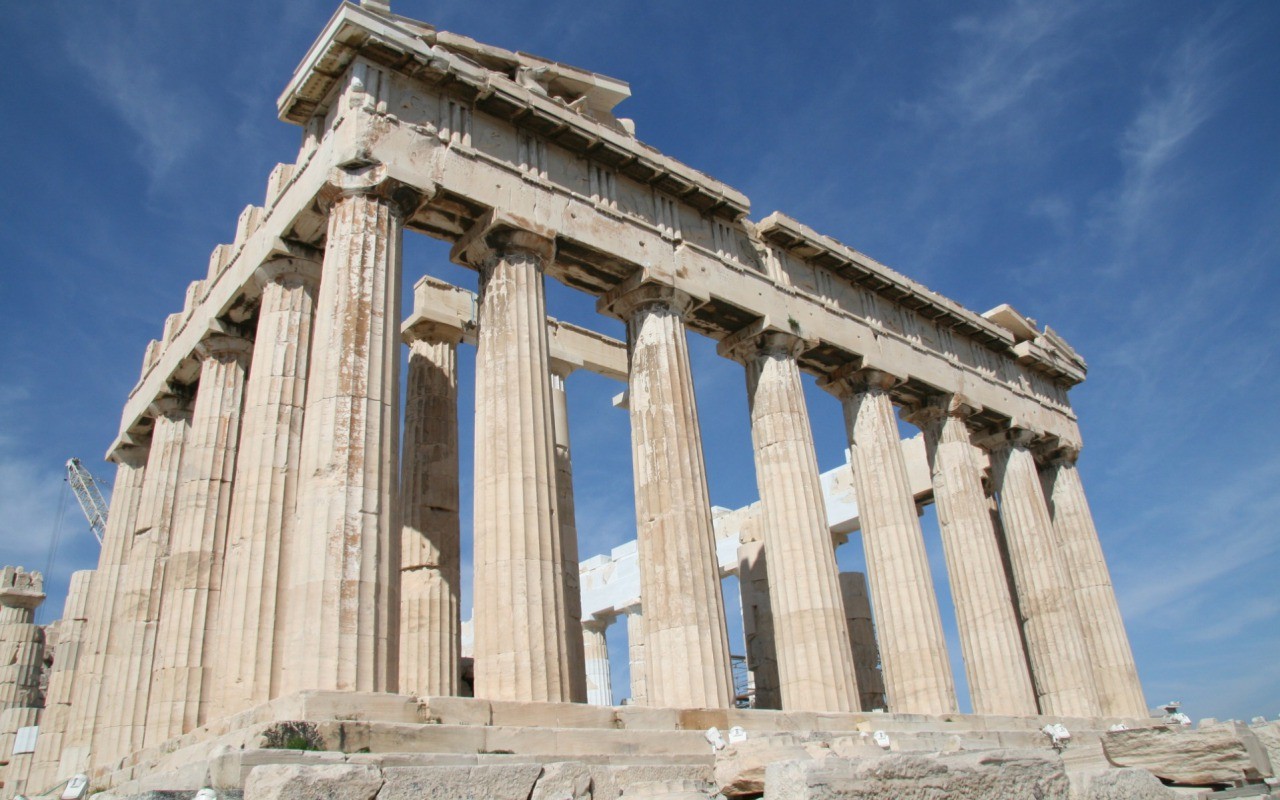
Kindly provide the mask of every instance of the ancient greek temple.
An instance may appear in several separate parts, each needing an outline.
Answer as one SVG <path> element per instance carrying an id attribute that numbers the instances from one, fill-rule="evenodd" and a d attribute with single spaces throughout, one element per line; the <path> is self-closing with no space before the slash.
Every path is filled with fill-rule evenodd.
<path id="1" fill-rule="evenodd" d="M 979 315 L 781 212 L 755 217 L 744 194 L 642 143 L 614 108 L 630 95 L 627 83 L 531 55 L 506 51 L 393 14 L 384 2 L 342 3 L 278 98 L 279 119 L 302 129 L 298 156 L 270 172 L 263 203 L 242 211 L 231 243 L 219 245 L 148 347 L 108 457 L 117 467 L 99 568 L 74 581 L 39 724 L 31 712 L 0 727 L 39 729 L 22 784 L 31 792 L 82 772 L 100 787 L 199 789 L 183 770 L 214 758 L 213 744 L 253 749 L 254 738 L 281 721 L 312 721 L 334 751 L 537 752 L 528 731 L 556 731 L 557 753 L 614 747 L 686 747 L 707 728 L 860 730 L 968 719 L 966 730 L 1036 731 L 1049 720 L 1085 732 L 1149 714 L 1076 462 L 1083 444 L 1068 392 L 1085 379 L 1085 361 L 1058 335 L 1004 304 Z M 577 540 L 566 394 L 578 369 L 616 379 L 632 434 L 636 542 L 584 561 Z M 721 356 L 744 364 L 760 502 L 739 512 L 712 512 L 687 342 L 690 334 L 715 339 Z M 412 317 L 400 319 L 404 236 L 424 235 L 452 243 L 452 261 L 479 272 L 479 295 L 429 277 L 417 282 Z M 935 503 L 973 714 L 960 711 L 918 510 Z M 849 464 L 820 475 L 801 379 L 807 372 L 844 408 Z M 459 451 L 474 447 L 474 606 L 463 678 Z M 595 297 L 598 313 L 626 323 L 626 342 L 546 316 L 545 284 L 554 280 Z M 740 578 L 755 707 L 736 706 L 721 578 Z M 625 617 L 632 657 L 631 700 L 614 708 L 605 627 Z M 458 440 L 458 352 L 475 347 L 475 442 Z M 36 588 L 15 589 L 5 573 L 3 646 L 22 638 Z M 866 575 L 838 573 L 834 549 L 858 530 Z M 32 708 L 23 677 L 0 677 L 0 708 Z M 899 418 L 921 434 L 901 441 Z"/>

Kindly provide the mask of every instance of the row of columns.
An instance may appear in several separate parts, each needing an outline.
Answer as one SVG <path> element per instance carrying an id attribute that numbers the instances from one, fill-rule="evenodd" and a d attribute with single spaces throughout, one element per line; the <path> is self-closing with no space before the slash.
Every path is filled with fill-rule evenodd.
<path id="1" fill-rule="evenodd" d="M 116 486 L 80 671 L 63 745 L 75 765 L 103 764 L 274 696 L 307 689 L 455 694 L 459 689 L 459 571 L 456 331 L 429 331 L 411 345 L 403 459 L 398 465 L 400 242 L 409 196 L 373 169 L 337 173 L 322 198 L 330 213 L 324 264 L 305 256 L 275 260 L 260 268 L 261 304 L 252 338 L 227 327 L 201 344 L 199 386 L 157 399 L 150 442 L 118 448 Z M 586 653 L 581 615 L 564 381 L 570 367 L 553 363 L 548 348 L 543 280 L 554 253 L 555 233 L 493 213 L 457 244 L 453 256 L 480 271 L 475 434 L 475 693 L 493 699 L 581 702 L 600 686 L 598 637 Z M 1025 437 L 1009 436 L 991 454 L 1003 539 L 992 521 L 961 402 L 917 409 L 927 435 L 965 655 L 978 713 L 1141 714 L 1140 692 L 1082 490 L 1069 459 L 1040 475 Z M 628 618 L 643 642 L 638 694 L 653 706 L 724 707 L 734 701 L 725 620 L 684 320 L 697 300 L 673 287 L 635 280 L 600 298 L 599 309 L 626 322 L 630 362 L 628 382 L 643 614 Z M 782 708 L 854 711 L 878 692 L 861 685 L 826 519 L 797 359 L 803 340 L 763 324 L 726 339 L 720 351 L 746 365 Z M 957 706 L 921 533 L 898 443 L 891 375 L 868 368 L 835 372 L 823 385 L 843 400 L 890 708 L 939 715 Z M 1007 557 L 1016 597 L 1001 578 Z"/>

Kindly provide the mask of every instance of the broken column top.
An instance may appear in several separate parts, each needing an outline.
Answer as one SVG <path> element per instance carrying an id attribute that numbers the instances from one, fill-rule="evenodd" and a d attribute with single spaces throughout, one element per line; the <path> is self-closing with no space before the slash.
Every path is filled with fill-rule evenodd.
<path id="1" fill-rule="evenodd" d="M 33 609 L 39 606 L 45 598 L 43 591 L 43 578 L 40 572 L 26 572 L 22 567 L 6 566 L 0 572 L 0 606 L 15 608 Z"/>

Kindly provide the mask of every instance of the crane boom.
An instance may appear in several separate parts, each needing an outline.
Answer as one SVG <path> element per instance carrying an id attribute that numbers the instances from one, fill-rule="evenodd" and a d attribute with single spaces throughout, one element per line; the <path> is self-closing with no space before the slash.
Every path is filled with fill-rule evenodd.
<path id="1" fill-rule="evenodd" d="M 108 507 L 99 488 L 99 483 L 77 458 L 71 458 L 66 462 L 67 480 L 89 524 L 90 528 L 100 545 L 102 544 L 108 516 Z"/>

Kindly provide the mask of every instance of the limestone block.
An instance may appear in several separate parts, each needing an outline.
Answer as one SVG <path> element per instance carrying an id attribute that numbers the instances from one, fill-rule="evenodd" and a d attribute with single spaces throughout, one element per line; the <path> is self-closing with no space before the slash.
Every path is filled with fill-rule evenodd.
<path id="1" fill-rule="evenodd" d="M 266 192 L 264 207 L 271 208 L 288 185 L 296 171 L 296 165 L 280 163 L 275 166 L 269 176 Z"/>
<path id="2" fill-rule="evenodd" d="M 1061 761 L 1038 751 L 988 751 L 940 755 L 908 754 L 888 754 L 875 759 L 853 760 L 830 758 L 822 762 L 801 760 L 774 763 L 766 771 L 767 796 L 772 800 L 906 800 L 913 798 L 945 797 L 954 800 L 1014 800 L 1020 798 L 1043 800 L 1069 800 L 1070 788 Z"/>
<path id="3" fill-rule="evenodd" d="M 266 765 L 255 767 L 250 773 L 245 783 L 244 800 L 373 800 L 384 785 L 381 771 L 369 765 L 333 765 L 321 766 L 301 765 Z"/>
<path id="4" fill-rule="evenodd" d="M 233 250 L 232 246 L 225 244 L 219 244 L 213 250 L 210 255 L 207 278 L 208 283 L 212 285 L 220 274 L 223 272 L 232 259 L 232 254 Z"/>
<path id="5" fill-rule="evenodd" d="M 1273 773 L 1280 772 L 1280 720 L 1273 722 L 1251 726 L 1250 729 L 1257 739 L 1260 746 L 1267 754 Z"/>
<path id="6" fill-rule="evenodd" d="M 1165 787 L 1159 780 L 1146 770 L 1134 768 L 1109 770 L 1094 777 L 1089 784 L 1084 800 L 1173 800 L 1180 796 L 1175 792 Z"/>
<path id="7" fill-rule="evenodd" d="M 289 766 L 294 765 L 315 767 L 330 764 L 344 764 L 346 756 L 342 753 L 269 749 L 234 749 L 223 747 L 213 750 L 208 760 L 208 785 L 220 793 L 243 790 L 251 771 L 263 765 Z"/>
<path id="8" fill-rule="evenodd" d="M 625 788 L 621 797 L 638 800 L 703 800 L 711 796 L 705 785 L 695 781 L 676 780 L 667 781 L 644 782 L 633 784 Z"/>
<path id="9" fill-rule="evenodd" d="M 1241 782 L 1266 777 L 1261 771 L 1270 769 L 1254 760 L 1243 737 L 1252 734 L 1243 725 L 1227 723 L 1222 725 L 1191 731 L 1180 726 L 1144 728 L 1107 732 L 1102 739 L 1105 755 L 1112 764 L 1122 767 L 1140 767 L 1163 779 L 1176 784 L 1201 785 Z"/>
<path id="10" fill-rule="evenodd" d="M 576 728 L 612 728 L 615 718 L 613 708 L 570 703 L 528 703 L 508 701 L 492 701 L 492 726 Z"/>
<path id="11" fill-rule="evenodd" d="M 458 800 L 528 800 L 542 771 L 540 764 L 514 764 L 508 765 L 416 767 L 395 767 L 384 770 L 385 783 L 378 795 L 378 800 L 419 800 L 430 797 L 451 798 Z M 247 795 L 245 800 L 254 800 Z"/>
<path id="12" fill-rule="evenodd" d="M 544 766 L 543 771 L 534 788 L 530 800 L 592 800 L 592 777 L 586 766 L 580 762 L 556 762 Z"/>
<path id="13" fill-rule="evenodd" d="M 709 795 L 714 774 L 710 765 L 662 764 L 616 766 L 593 765 L 589 768 L 592 778 L 593 800 L 613 800 L 629 790 L 632 796 L 653 796 L 635 794 L 646 786 L 653 787 L 659 784 L 678 782 L 685 782 L 703 788 Z"/>
<path id="14" fill-rule="evenodd" d="M 453 697 L 430 697 L 421 699 L 419 706 L 419 717 L 426 722 L 454 725 L 475 725 L 486 726 L 492 723 L 491 703 L 485 699 Z"/>
<path id="15" fill-rule="evenodd" d="M 765 791 L 766 769 L 770 764 L 785 761 L 821 761 L 830 753 L 829 749 L 822 743 L 806 743 L 798 737 L 785 735 L 776 735 L 750 739 L 737 745 L 731 745 L 716 754 L 714 771 L 715 783 L 720 793 L 728 797 L 759 794 Z"/>

